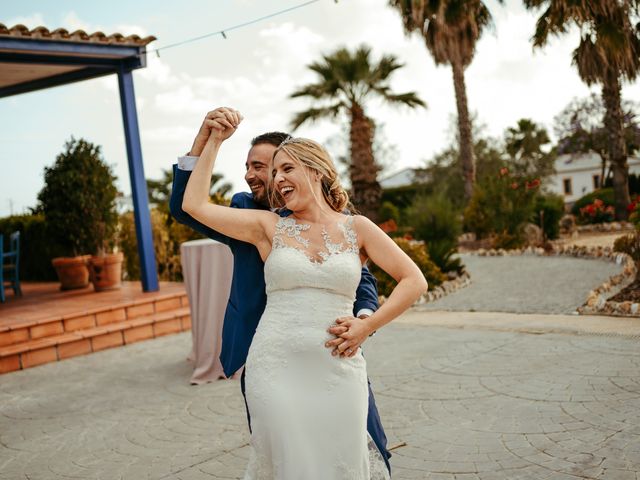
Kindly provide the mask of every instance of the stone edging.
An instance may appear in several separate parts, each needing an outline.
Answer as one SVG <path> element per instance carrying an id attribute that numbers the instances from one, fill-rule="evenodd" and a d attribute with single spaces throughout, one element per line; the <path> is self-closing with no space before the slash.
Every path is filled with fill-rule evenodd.
<path id="1" fill-rule="evenodd" d="M 576 309 L 579 314 L 604 314 L 626 316 L 640 316 L 640 304 L 627 301 L 623 302 L 608 301 L 607 298 L 613 286 L 631 283 L 636 278 L 637 268 L 633 259 L 627 254 L 613 251 L 611 247 L 590 247 L 570 245 L 569 246 L 553 245 L 552 249 L 548 251 L 542 248 L 527 247 L 522 249 L 506 250 L 502 249 L 480 250 L 469 253 L 481 256 L 508 256 L 515 255 L 564 256 L 592 259 L 598 259 L 615 263 L 624 267 L 622 273 L 613 276 L 594 289 L 590 291 L 584 304 Z"/>
<path id="2" fill-rule="evenodd" d="M 634 230 L 634 225 L 629 222 L 624 221 L 622 222 L 609 222 L 593 224 L 577 225 L 577 231 L 581 233 L 586 232 L 620 232 L 630 230 Z"/>
<path id="3" fill-rule="evenodd" d="M 467 271 L 463 273 L 463 274 L 453 279 L 444 282 L 433 290 L 429 291 L 420 297 L 414 304 L 414 306 L 429 303 L 439 299 L 451 293 L 467 286 L 471 283 L 471 278 Z M 380 294 L 379 299 L 380 306 L 386 301 L 386 297 Z"/>
<path id="4" fill-rule="evenodd" d="M 471 283 L 471 278 L 468 272 L 464 272 L 463 274 L 451 280 L 444 282 L 433 290 L 429 291 L 421 297 L 416 303 L 421 304 L 430 303 L 458 290 L 467 286 Z"/>

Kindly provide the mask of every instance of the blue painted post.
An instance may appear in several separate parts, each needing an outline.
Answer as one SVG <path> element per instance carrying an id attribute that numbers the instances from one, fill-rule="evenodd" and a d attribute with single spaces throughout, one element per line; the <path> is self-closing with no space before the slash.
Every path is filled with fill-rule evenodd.
<path id="1" fill-rule="evenodd" d="M 134 90 L 133 79 L 131 70 L 120 68 L 118 74 L 120 96 L 123 119 L 134 210 L 136 232 L 138 243 L 138 252 L 140 261 L 143 291 L 147 292 L 159 290 L 154 249 L 146 183 L 144 172 Z"/>

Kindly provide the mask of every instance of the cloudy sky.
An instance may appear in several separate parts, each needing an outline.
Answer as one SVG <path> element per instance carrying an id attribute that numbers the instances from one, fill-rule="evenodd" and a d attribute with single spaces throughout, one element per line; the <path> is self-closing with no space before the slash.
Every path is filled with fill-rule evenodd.
<path id="1" fill-rule="evenodd" d="M 368 114 L 383 126 L 385 140 L 394 147 L 388 172 L 423 164 L 451 141 L 449 127 L 456 109 L 450 68 L 435 66 L 419 37 L 405 37 L 398 14 L 383 0 L 321 0 L 303 8 L 227 33 L 227 39 L 217 36 L 163 51 L 159 57 L 150 54 L 147 67 L 134 73 L 146 177 L 155 179 L 188 149 L 206 111 L 222 105 L 238 108 L 246 118 L 235 136 L 224 146 L 216 168 L 238 189 L 244 189 L 244 162 L 251 137 L 266 130 L 286 130 L 293 113 L 309 106 L 305 100 L 287 98 L 294 89 L 315 79 L 306 65 L 340 46 L 371 45 L 375 57 L 392 52 L 406 65 L 393 76 L 392 87 L 397 92 L 416 91 L 429 107 L 421 110 L 392 109 L 374 101 L 368 105 Z M 35 206 L 37 193 L 42 188 L 44 167 L 51 164 L 72 134 L 103 146 L 104 159 L 114 167 L 120 191 L 130 194 L 129 181 L 116 77 L 111 77 L 0 99 L 0 217 Z M 571 65 L 571 52 L 578 42 L 576 32 L 556 40 L 543 50 L 532 51 L 530 40 L 537 15 L 524 9 L 520 0 L 506 0 L 504 5 L 487 0 L 496 26 L 479 41 L 476 57 L 466 74 L 469 107 L 487 127 L 487 133 L 498 137 L 520 118 L 528 117 L 551 129 L 553 118 L 572 98 L 590 93 Z M 243 23 L 305 2 L 298 0 L 188 0 L 183 2 L 114 0 L 103 2 L 14 0 L 4 1 L 0 22 L 10 26 L 21 22 L 31 28 L 39 26 L 125 34 L 154 35 L 159 39 L 149 46 L 150 50 Z M 345 127 L 329 121 L 302 127 L 295 133 L 335 145 Z M 624 87 L 624 98 L 640 100 L 640 86 L 638 82 Z"/>

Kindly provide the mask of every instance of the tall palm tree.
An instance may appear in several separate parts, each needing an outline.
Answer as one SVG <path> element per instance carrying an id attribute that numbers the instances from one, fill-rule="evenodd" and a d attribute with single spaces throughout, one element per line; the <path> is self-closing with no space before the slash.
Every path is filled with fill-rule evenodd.
<path id="1" fill-rule="evenodd" d="M 598 84 L 602 86 L 602 96 L 605 107 L 604 122 L 608 138 L 608 155 L 612 170 L 616 219 L 623 220 L 627 218 L 627 206 L 630 201 L 628 185 L 628 169 L 621 101 L 621 81 L 626 80 L 633 81 L 640 71 L 640 24 L 635 24 L 640 8 L 640 0 L 595 0 L 578 2 L 569 0 L 525 0 L 525 5 L 531 9 L 545 8 L 537 23 L 533 41 L 535 47 L 543 47 L 547 42 L 550 35 L 559 35 L 567 32 L 568 28 L 574 25 L 580 29 L 581 41 L 573 53 L 573 61 L 582 80 L 589 85 Z"/>
<path id="2" fill-rule="evenodd" d="M 473 193 L 476 172 L 473 148 L 472 127 L 468 109 L 464 71 L 473 59 L 477 42 L 486 27 L 491 24 L 491 14 L 482 0 L 390 0 L 389 4 L 401 13 L 405 31 L 409 34 L 416 32 L 423 36 L 427 47 L 437 65 L 448 64 L 452 69 L 458 116 L 459 144 L 459 151 L 464 181 L 464 189 L 466 200 L 470 199 Z"/>
<path id="3" fill-rule="evenodd" d="M 380 206 L 381 188 L 377 180 L 378 166 L 373 155 L 374 122 L 365 114 L 365 104 L 370 98 L 377 96 L 390 104 L 405 105 L 413 108 L 427 105 L 413 92 L 396 94 L 391 91 L 389 81 L 391 74 L 403 66 L 394 55 L 385 55 L 376 63 L 372 62 L 370 48 L 362 45 L 353 53 L 343 47 L 334 52 L 323 56 L 321 61 L 313 63 L 307 66 L 319 76 L 318 81 L 304 86 L 292 93 L 291 97 L 309 97 L 314 102 L 312 107 L 296 114 L 291 123 L 294 130 L 304 123 L 326 118 L 334 118 L 342 114 L 347 114 L 350 121 L 350 156 L 349 169 L 352 188 L 351 195 L 353 203 L 360 212 L 374 221 L 378 221 L 378 211 Z"/>

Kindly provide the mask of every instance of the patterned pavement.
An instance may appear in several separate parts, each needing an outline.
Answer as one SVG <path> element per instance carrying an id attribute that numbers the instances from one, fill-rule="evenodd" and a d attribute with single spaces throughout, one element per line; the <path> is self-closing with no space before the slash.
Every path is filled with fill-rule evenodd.
<path id="1" fill-rule="evenodd" d="M 370 376 L 390 445 L 407 444 L 393 451 L 393 479 L 499 480 L 504 479 L 623 479 L 640 480 L 640 340 L 637 336 L 558 333 L 512 331 L 435 326 L 422 322 L 390 324 L 365 346 Z M 185 360 L 190 348 L 190 333 L 166 337 L 0 376 L 0 479 L 159 479 L 201 480 L 242 478 L 248 455 L 248 434 L 238 382 L 233 380 L 198 386 L 189 386 L 190 366 Z M 438 313 L 412 312 L 427 319 Z"/>

